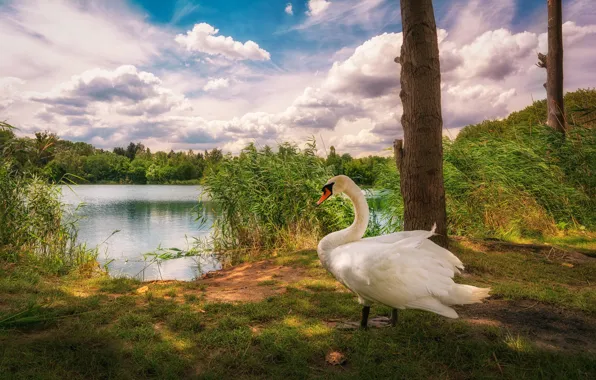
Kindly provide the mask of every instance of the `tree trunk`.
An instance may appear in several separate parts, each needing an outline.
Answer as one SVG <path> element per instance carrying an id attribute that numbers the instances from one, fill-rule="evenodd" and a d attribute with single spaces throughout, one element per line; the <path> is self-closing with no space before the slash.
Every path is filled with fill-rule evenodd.
<path id="1" fill-rule="evenodd" d="M 563 49 L 562 26 L 562 0 L 547 0 L 548 12 L 548 51 L 546 59 L 547 79 L 547 103 L 548 115 L 547 124 L 551 127 L 565 135 L 565 121 L 563 95 Z"/>
<path id="2" fill-rule="evenodd" d="M 443 170 L 441 94 L 440 85 L 441 81 L 438 42 L 432 0 L 401 0 L 401 10 L 403 30 L 403 42 L 399 60 L 401 64 L 401 89 L 400 96 L 403 107 L 403 114 L 401 121 L 404 132 L 403 150 L 400 164 L 401 178 L 401 191 L 404 201 L 404 230 L 430 229 L 436 222 L 438 235 L 432 239 L 443 247 L 447 247 L 446 213 Z"/>

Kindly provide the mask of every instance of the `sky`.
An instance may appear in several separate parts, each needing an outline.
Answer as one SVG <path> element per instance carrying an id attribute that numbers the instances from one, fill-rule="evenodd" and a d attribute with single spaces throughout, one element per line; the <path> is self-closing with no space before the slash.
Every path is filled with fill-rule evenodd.
<path id="1" fill-rule="evenodd" d="M 402 38 L 399 2 L 394 0 L 113 0 L 0 0 L 0 119 L 17 127 L 22 136 L 46 129 L 68 140 L 88 142 L 105 150 L 139 141 L 154 150 L 202 150 L 217 147 L 236 154 L 248 143 L 274 146 L 286 140 L 300 144 L 315 136 L 321 155 L 330 146 L 356 157 L 371 154 L 389 154 L 393 139 L 401 137 L 400 66 L 393 61 L 399 54 Z M 537 52 L 546 53 L 547 12 L 545 0 L 441 0 L 433 2 L 438 31 L 441 68 L 444 135 L 454 138 L 464 125 L 505 116 L 547 96 L 543 87 L 547 72 L 535 66 Z M 596 14 L 595 0 L 563 0 L 564 66 L 565 91 L 596 87 Z"/>

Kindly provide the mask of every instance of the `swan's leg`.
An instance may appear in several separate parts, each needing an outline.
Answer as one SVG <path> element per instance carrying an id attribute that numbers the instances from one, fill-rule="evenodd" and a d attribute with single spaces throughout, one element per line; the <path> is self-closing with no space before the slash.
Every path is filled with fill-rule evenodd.
<path id="1" fill-rule="evenodd" d="M 392 327 L 396 327 L 398 319 L 398 310 L 394 308 L 395 309 L 392 309 L 391 319 L 391 323 Z"/>
<path id="2" fill-rule="evenodd" d="M 368 319 L 369 314 L 370 310 L 370 306 L 363 306 L 362 313 L 361 328 L 363 329 L 367 329 Z"/>

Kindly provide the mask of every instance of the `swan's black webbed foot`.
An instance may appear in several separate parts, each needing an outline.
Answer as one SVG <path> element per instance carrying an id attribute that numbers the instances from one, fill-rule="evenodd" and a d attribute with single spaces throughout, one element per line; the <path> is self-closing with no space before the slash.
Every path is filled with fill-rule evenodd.
<path id="1" fill-rule="evenodd" d="M 360 328 L 366 330 L 368 329 L 368 318 L 370 310 L 370 306 L 364 306 L 362 310 L 362 317 L 361 321 Z"/>
<path id="2" fill-rule="evenodd" d="M 391 318 L 391 325 L 392 327 L 396 327 L 398 319 L 398 310 L 396 309 L 392 309 Z"/>

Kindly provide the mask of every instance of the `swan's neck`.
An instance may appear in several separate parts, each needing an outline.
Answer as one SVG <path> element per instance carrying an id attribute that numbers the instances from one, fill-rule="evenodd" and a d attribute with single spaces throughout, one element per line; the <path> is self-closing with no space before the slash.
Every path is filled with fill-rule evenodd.
<path id="1" fill-rule="evenodd" d="M 352 225 L 345 229 L 331 233 L 324 237 L 320 242 L 318 248 L 318 252 L 321 259 L 325 264 L 326 258 L 326 254 L 338 246 L 359 240 L 362 238 L 366 231 L 369 219 L 369 208 L 365 197 L 361 190 L 353 181 L 344 192 L 349 198 L 354 205 L 355 217 Z"/>

